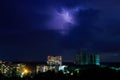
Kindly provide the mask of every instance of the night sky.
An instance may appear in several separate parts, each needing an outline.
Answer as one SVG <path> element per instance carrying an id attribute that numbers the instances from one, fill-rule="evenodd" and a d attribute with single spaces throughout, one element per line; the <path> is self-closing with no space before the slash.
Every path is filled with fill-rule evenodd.
<path id="1" fill-rule="evenodd" d="M 63 57 L 63 61 L 73 61 L 76 54 L 76 53 L 80 52 L 80 49 L 87 49 L 89 55 L 91 53 L 96 53 L 100 54 L 102 63 L 103 62 L 117 62 L 115 61 L 120 62 L 120 0 L 1 0 L 0 3 L 0 58 L 1 60 L 22 61 L 46 61 L 47 56 L 50 55 L 62 55 Z"/>

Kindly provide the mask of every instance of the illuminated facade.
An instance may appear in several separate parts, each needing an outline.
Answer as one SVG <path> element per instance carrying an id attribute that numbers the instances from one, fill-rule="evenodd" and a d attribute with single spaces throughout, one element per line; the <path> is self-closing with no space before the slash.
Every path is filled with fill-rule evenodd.
<path id="1" fill-rule="evenodd" d="M 75 63 L 78 65 L 90 65 L 88 64 L 100 65 L 100 58 L 98 54 L 77 54 L 76 57 L 76 59 Z"/>
<path id="2" fill-rule="evenodd" d="M 11 76 L 12 74 L 12 68 L 13 68 L 11 64 L 12 63 L 0 61 L 0 73 L 4 74 L 6 76 Z"/>
<path id="3" fill-rule="evenodd" d="M 42 65 L 37 65 L 36 68 L 36 73 L 43 72 L 47 72 L 48 70 L 52 70 L 50 71 L 54 70 L 55 72 L 62 71 L 64 72 L 65 70 L 64 71 L 65 67 L 68 67 L 66 65 L 58 66 L 54 66 Z"/>
<path id="4" fill-rule="evenodd" d="M 61 66 L 62 64 L 62 56 L 48 56 L 47 60 L 48 58 L 47 64 L 51 66 Z"/>
<path id="5" fill-rule="evenodd" d="M 24 64 L 16 64 L 15 69 L 16 67 L 16 75 L 20 76 L 21 77 L 25 76 L 32 73 L 32 71 Z"/>
<path id="6" fill-rule="evenodd" d="M 9 77 L 14 76 L 20 76 L 21 77 L 25 76 L 29 74 L 31 74 L 31 70 L 24 64 L 19 63 L 21 64 L 14 64 L 10 62 L 0 62 L 0 73 L 1 73 L 5 76 Z"/>
<path id="7" fill-rule="evenodd" d="M 37 73 L 41 72 L 45 72 L 49 70 L 49 66 L 43 65 L 37 65 L 36 67 L 36 71 Z"/>

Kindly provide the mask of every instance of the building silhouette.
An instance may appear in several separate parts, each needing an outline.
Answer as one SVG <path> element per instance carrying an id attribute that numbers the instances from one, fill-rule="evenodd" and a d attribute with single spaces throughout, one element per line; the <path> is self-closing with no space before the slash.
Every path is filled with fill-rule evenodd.
<path id="1" fill-rule="evenodd" d="M 81 53 L 76 55 L 75 64 L 78 65 L 100 65 L 100 56 L 97 54 L 83 54 Z"/>

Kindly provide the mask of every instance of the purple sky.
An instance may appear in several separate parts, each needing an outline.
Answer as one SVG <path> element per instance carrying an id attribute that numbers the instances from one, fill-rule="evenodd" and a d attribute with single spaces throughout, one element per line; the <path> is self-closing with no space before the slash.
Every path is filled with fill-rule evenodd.
<path id="1" fill-rule="evenodd" d="M 45 56 L 50 55 L 62 55 L 63 57 L 63 61 L 73 61 L 76 54 L 76 53 L 80 52 L 81 47 L 82 49 L 87 48 L 88 50 L 88 54 L 91 53 L 97 53 L 101 55 L 101 61 L 120 61 L 120 7 L 120 1 L 118 0 L 64 0 L 50 0 L 52 1 L 44 0 L 15 0 L 9 1 L 11 0 L 5 0 L 7 1 L 2 0 L 1 2 L 0 0 L 0 11 L 1 9 L 0 18 L 0 59 L 7 60 L 16 60 L 21 61 L 19 60 L 34 61 L 41 61 L 41 60 L 45 61 L 47 57 Z"/>

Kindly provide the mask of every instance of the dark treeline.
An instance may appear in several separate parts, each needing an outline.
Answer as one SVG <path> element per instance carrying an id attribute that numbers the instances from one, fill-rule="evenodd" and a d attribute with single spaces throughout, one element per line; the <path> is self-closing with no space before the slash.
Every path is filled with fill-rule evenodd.
<path id="1" fill-rule="evenodd" d="M 116 71 L 108 68 L 98 68 L 100 69 L 96 68 L 94 68 L 92 69 L 80 70 L 79 73 L 75 72 L 72 73 L 74 74 L 69 73 L 65 74 L 64 75 L 62 71 L 57 72 L 53 71 L 48 71 L 43 73 L 39 72 L 39 73 L 33 76 L 26 76 L 22 78 L 14 75 L 15 76 L 9 77 L 7 77 L 1 74 L 0 75 L 0 80 L 120 80 L 120 71 Z"/>

